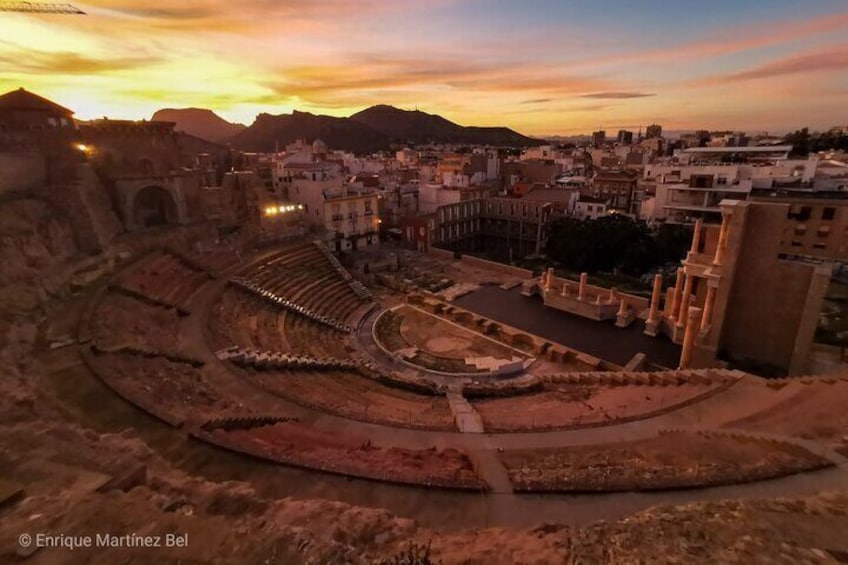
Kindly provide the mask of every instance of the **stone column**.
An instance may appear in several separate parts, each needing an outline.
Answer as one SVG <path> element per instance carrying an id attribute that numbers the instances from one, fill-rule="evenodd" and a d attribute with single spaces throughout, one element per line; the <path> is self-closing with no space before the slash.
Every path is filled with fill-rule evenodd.
<path id="1" fill-rule="evenodd" d="M 586 288 L 588 275 L 584 271 L 580 276 L 579 282 L 578 295 L 578 300 L 586 300 Z"/>
<path id="2" fill-rule="evenodd" d="M 715 299 L 716 287 L 711 285 L 707 287 L 707 291 L 700 328 L 702 332 L 709 327 L 711 321 L 711 317 Z"/>
<path id="3" fill-rule="evenodd" d="M 701 314 L 701 309 L 696 307 L 688 308 L 686 329 L 684 337 L 680 360 L 679 369 L 685 369 L 689 368 L 696 335 L 697 334 L 698 318 Z"/>
<path id="4" fill-rule="evenodd" d="M 650 305 L 649 315 L 646 322 L 645 331 L 647 335 L 655 336 L 658 334 L 658 330 L 660 318 L 659 313 L 659 307 L 662 291 L 662 274 L 656 274 L 654 278 L 652 295 Z"/>
<path id="5" fill-rule="evenodd" d="M 610 290 L 608 302 L 611 304 L 615 302 L 617 294 L 617 289 L 614 287 L 610 289 Z"/>
<path id="6" fill-rule="evenodd" d="M 695 223 L 692 244 L 690 252 L 694 254 L 698 253 L 698 249 L 700 245 L 702 225 L 702 219 L 698 218 Z"/>
<path id="7" fill-rule="evenodd" d="M 627 327 L 632 320 L 629 314 L 629 310 L 625 298 L 621 298 L 619 302 L 619 308 L 616 315 L 616 327 Z"/>
<path id="8" fill-rule="evenodd" d="M 693 283 L 695 277 L 687 273 L 686 277 L 681 300 L 679 313 L 677 317 L 677 326 L 681 328 L 685 326 L 687 322 L 687 314 L 691 297 Z"/>
<path id="9" fill-rule="evenodd" d="M 677 269 L 677 275 L 676 279 L 671 310 L 669 318 L 673 319 L 677 317 L 682 294 L 682 288 L 685 275 L 682 267 Z"/>
<path id="10" fill-rule="evenodd" d="M 547 291 L 550 290 L 553 282 L 553 268 L 548 268 L 546 272 L 545 290 Z"/>
<path id="11" fill-rule="evenodd" d="M 721 265 L 723 261 L 723 257 L 728 238 L 729 224 L 729 215 L 724 214 L 722 218 L 722 222 L 718 239 L 716 252 L 714 257 L 713 264 L 717 266 Z"/>
<path id="12" fill-rule="evenodd" d="M 569 295 L 569 287 L 567 282 L 564 282 L 562 287 L 562 291 L 561 293 L 563 297 L 568 297 Z"/>
<path id="13" fill-rule="evenodd" d="M 659 307 L 662 291 L 662 284 L 663 280 L 661 274 L 656 274 L 653 283 L 653 288 L 650 306 L 650 310 L 648 320 L 649 322 L 653 321 L 653 322 L 657 321 L 659 311 Z"/>

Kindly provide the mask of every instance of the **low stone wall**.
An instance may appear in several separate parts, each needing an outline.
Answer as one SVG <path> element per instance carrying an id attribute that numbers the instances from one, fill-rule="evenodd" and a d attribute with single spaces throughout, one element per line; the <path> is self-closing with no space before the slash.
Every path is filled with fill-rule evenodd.
<path id="1" fill-rule="evenodd" d="M 391 309 L 383 311 L 378 315 L 372 328 L 372 338 L 374 342 L 384 354 L 413 369 L 426 371 L 439 376 L 466 378 L 474 378 L 489 376 L 505 375 L 508 371 L 515 372 L 523 370 L 523 365 L 520 367 L 510 364 L 494 371 L 460 372 L 451 372 L 441 371 L 409 360 L 397 351 L 392 351 L 383 344 L 377 334 L 380 323 L 386 314 L 401 307 L 397 306 Z M 458 311 L 455 317 L 440 316 L 477 333 L 481 333 L 478 323 L 482 320 L 486 320 L 466 311 L 450 306 Z M 441 358 L 437 355 L 427 352 L 428 357 Z M 426 303 L 410 302 L 417 305 L 426 307 Z M 423 386 L 430 386 L 427 382 L 422 382 Z M 428 310 L 438 315 L 440 314 L 432 310 Z M 447 304 L 439 301 L 438 304 Z M 454 360 L 451 358 L 443 358 L 447 359 Z"/>
<path id="2" fill-rule="evenodd" d="M 650 308 L 650 299 L 616 290 L 613 295 L 612 289 L 596 285 L 586 284 L 584 301 L 578 303 L 576 299 L 578 295 L 579 281 L 554 276 L 552 282 L 550 290 L 543 293 L 546 305 L 562 309 L 568 309 L 564 306 L 565 302 L 560 299 L 569 299 L 567 304 L 584 304 L 589 307 L 586 311 L 600 307 L 608 310 L 607 317 L 600 319 L 609 319 L 614 318 L 622 299 L 628 307 L 634 311 L 637 316 Z M 569 292 L 568 297 L 562 297 L 563 284 L 568 284 Z M 585 315 L 583 311 L 578 308 L 572 312 L 581 315 Z M 594 317 L 594 309 L 591 314 L 585 317 Z M 610 296 L 615 297 L 611 302 Z M 600 297 L 600 304 L 598 304 L 598 297 Z"/>
<path id="3" fill-rule="evenodd" d="M 463 396 L 468 399 L 479 398 L 504 397 L 529 394 L 543 390 L 544 386 L 541 380 L 537 377 L 533 375 L 525 375 L 517 378 L 501 380 L 473 381 L 464 384 L 462 390 Z"/>
<path id="4" fill-rule="evenodd" d="M 545 356 L 548 360 L 565 364 L 581 364 L 585 370 L 621 371 L 620 366 L 582 352 L 560 345 L 499 322 L 494 321 L 435 298 L 412 294 L 408 299 L 410 303 L 465 327 L 513 347 L 533 356 Z"/>
<path id="5" fill-rule="evenodd" d="M 533 272 L 529 270 L 498 262 L 488 260 L 469 255 L 460 255 L 460 261 L 471 266 L 494 271 L 524 279 L 533 278 Z M 430 248 L 428 254 L 444 260 L 456 260 L 454 252 L 435 248 Z"/>
<path id="6" fill-rule="evenodd" d="M 700 369 L 698 370 L 685 370 L 650 372 L 619 372 L 597 371 L 553 374 L 543 376 L 540 380 L 545 383 L 558 384 L 577 384 L 589 386 L 674 386 L 690 384 L 697 385 L 717 385 L 721 387 L 726 387 L 738 381 L 742 374 L 735 371 L 716 369 Z"/>

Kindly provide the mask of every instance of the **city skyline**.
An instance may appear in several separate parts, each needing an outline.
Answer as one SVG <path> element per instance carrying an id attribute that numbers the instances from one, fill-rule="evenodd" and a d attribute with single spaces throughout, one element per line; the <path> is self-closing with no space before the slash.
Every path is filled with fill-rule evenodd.
<path id="1" fill-rule="evenodd" d="M 531 136 L 585 134 L 602 126 L 610 133 L 658 122 L 669 130 L 742 128 L 778 133 L 805 126 L 820 130 L 847 121 L 840 103 L 848 92 L 848 44 L 842 38 L 848 29 L 848 13 L 841 2 L 824 0 L 802 5 L 781 0 L 764 5 L 738 5 L 724 0 L 705 6 L 684 1 L 673 11 L 653 0 L 635 6 L 578 2 L 566 7 L 552 2 L 521 3 L 440 0 L 426 4 L 370 0 L 334 1 L 294 6 L 289 3 L 192 1 L 176 5 L 156 0 L 139 9 L 131 0 L 76 2 L 88 16 L 3 14 L 0 25 L 0 89 L 24 87 L 77 110 L 77 117 L 149 118 L 159 107 L 207 107 L 227 119 L 249 125 L 258 112 L 277 114 L 298 110 L 343 117 L 378 103 L 439 114 L 463 125 L 504 125 Z"/>

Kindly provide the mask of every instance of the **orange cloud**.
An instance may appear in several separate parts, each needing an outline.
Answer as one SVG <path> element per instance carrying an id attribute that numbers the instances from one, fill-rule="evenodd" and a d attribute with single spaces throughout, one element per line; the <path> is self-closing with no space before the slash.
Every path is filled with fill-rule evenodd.
<path id="1" fill-rule="evenodd" d="M 655 93 L 625 92 L 600 92 L 596 93 L 585 94 L 581 95 L 582 98 L 603 99 L 624 99 L 641 98 L 655 96 Z"/>
<path id="2" fill-rule="evenodd" d="M 101 57 L 95 58 L 68 51 L 51 52 L 20 48 L 11 42 L 0 41 L 2 48 L 0 52 L 0 72 L 39 75 L 43 73 L 66 75 L 85 75 L 116 71 L 135 69 L 163 61 L 161 57 L 143 55 L 130 57 Z"/>

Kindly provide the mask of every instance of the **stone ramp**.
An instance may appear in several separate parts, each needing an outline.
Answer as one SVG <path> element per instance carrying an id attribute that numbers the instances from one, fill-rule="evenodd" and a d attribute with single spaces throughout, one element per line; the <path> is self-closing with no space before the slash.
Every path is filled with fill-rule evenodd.
<path id="1" fill-rule="evenodd" d="M 469 450 L 468 455 L 473 462 L 476 471 L 478 475 L 488 486 L 491 493 L 496 494 L 513 494 L 513 488 L 506 469 L 494 449 L 490 449 Z"/>
<path id="2" fill-rule="evenodd" d="M 448 391 L 447 397 L 451 411 L 458 429 L 463 433 L 484 433 L 484 429 L 482 420 L 477 412 L 458 391 Z"/>

